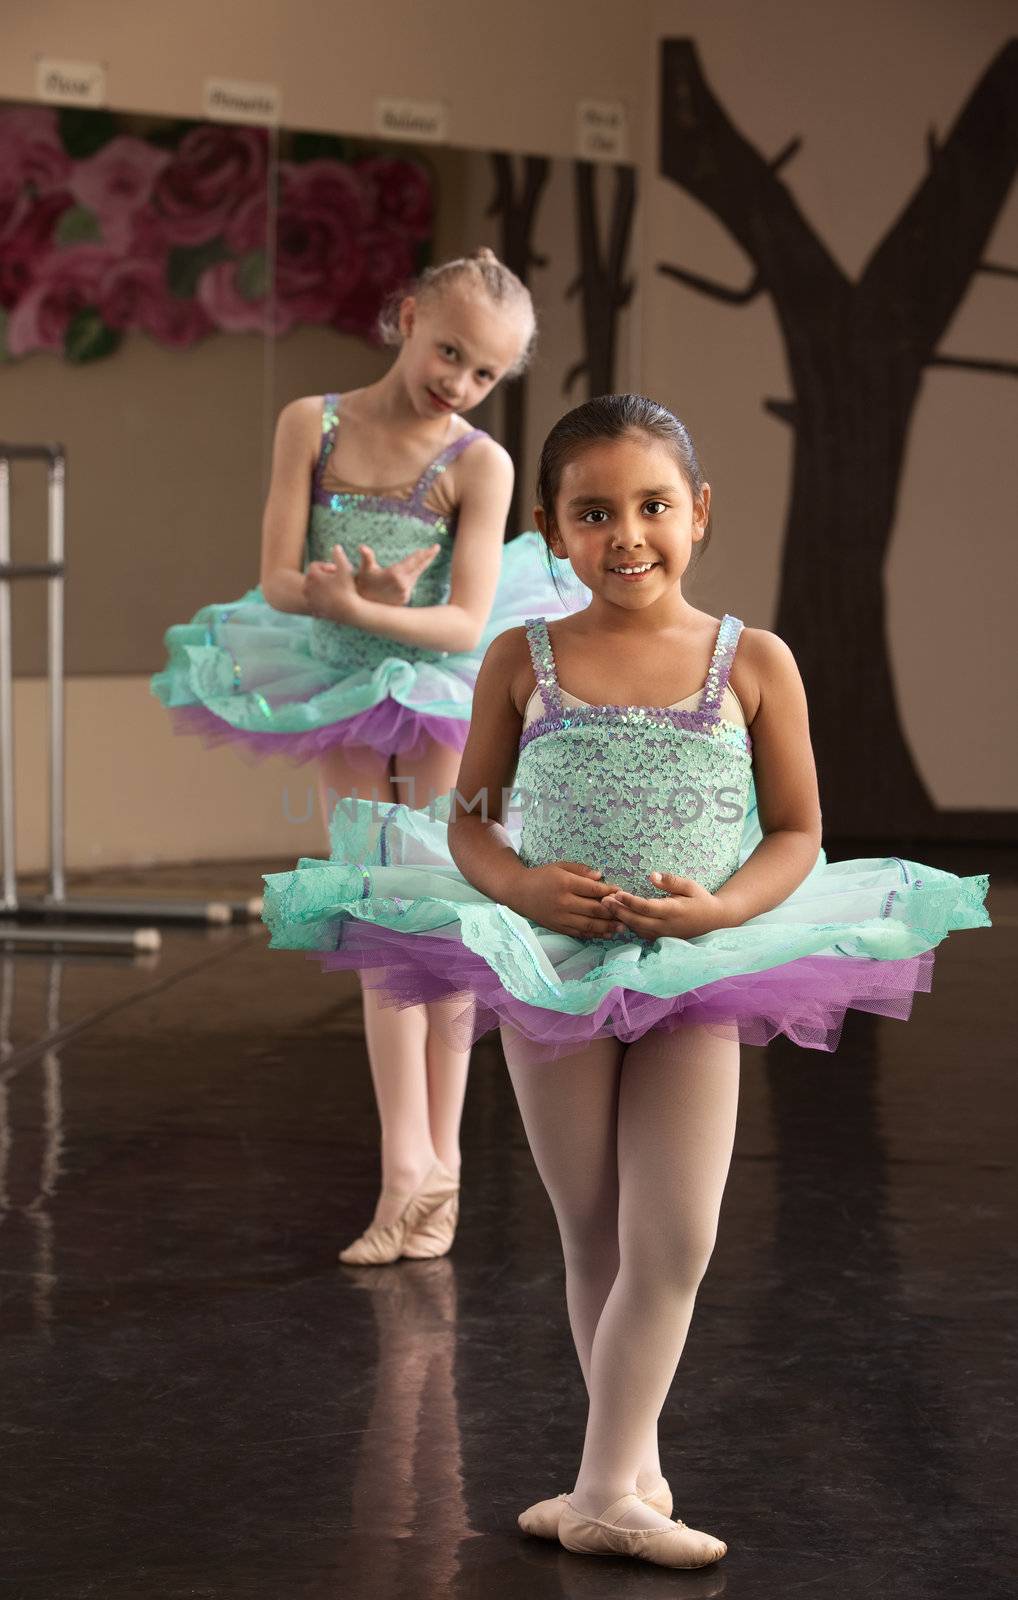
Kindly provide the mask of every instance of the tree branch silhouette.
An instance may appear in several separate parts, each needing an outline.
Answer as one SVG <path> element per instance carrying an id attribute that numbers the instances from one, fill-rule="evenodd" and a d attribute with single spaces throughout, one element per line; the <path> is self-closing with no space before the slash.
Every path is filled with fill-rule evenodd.
<path id="1" fill-rule="evenodd" d="M 494 194 L 486 214 L 500 220 L 500 256 L 526 285 L 532 269 L 544 267 L 548 259 L 535 250 L 533 242 L 539 203 L 550 172 L 550 163 L 546 158 L 530 156 L 522 158 L 522 169 L 518 178 L 514 156 L 496 151 L 491 157 L 495 181 Z M 524 373 L 517 380 L 507 383 L 503 390 L 503 442 L 517 469 L 507 521 L 507 537 L 519 533 L 522 501 L 520 484 L 526 431 L 527 378 Z"/>
<path id="2" fill-rule="evenodd" d="M 1018 363 L 1006 362 L 991 359 L 959 357 L 948 355 L 935 354 L 926 362 L 927 367 L 957 369 L 999 375 L 1018 376 Z"/>
<path id="3" fill-rule="evenodd" d="M 1014 366 L 994 358 L 940 356 L 936 348 L 976 273 L 1015 277 L 1018 269 L 985 260 L 986 246 L 1018 164 L 1018 41 L 1009 41 L 991 60 L 946 134 L 927 133 L 928 166 L 917 190 L 878 243 L 857 282 L 850 281 L 805 217 L 779 173 L 801 144 L 796 138 L 768 159 L 737 130 L 705 79 L 696 48 L 690 39 L 668 39 L 661 48 L 660 171 L 711 211 L 743 250 L 752 268 L 746 288 L 727 287 L 686 268 L 660 264 L 660 273 L 715 301 L 739 307 L 767 292 L 783 337 L 792 398 L 764 398 L 765 411 L 793 428 L 793 462 L 775 627 L 795 651 L 810 693 L 823 710 L 814 734 L 827 826 L 835 835 L 864 837 L 893 830 L 905 838 L 1010 836 L 1015 818 L 1001 812 L 941 812 L 932 801 L 902 729 L 888 647 L 884 567 L 895 516 L 911 416 L 928 368 L 937 367 L 1013 376 Z"/>
<path id="4" fill-rule="evenodd" d="M 567 298 L 580 297 L 585 355 L 567 371 L 562 389 L 567 395 L 580 376 L 586 373 L 588 397 L 611 392 L 614 386 L 618 313 L 632 300 L 633 280 L 624 276 L 636 198 L 636 170 L 627 166 L 615 166 L 611 216 L 606 243 L 602 243 L 598 224 L 596 186 L 598 169 L 588 161 L 577 161 L 574 165 L 579 272 L 567 291 Z"/>
<path id="5" fill-rule="evenodd" d="M 761 276 L 757 272 L 745 289 L 736 289 L 706 278 L 687 269 L 680 268 L 672 264 L 662 263 L 657 266 L 658 272 L 674 279 L 694 289 L 708 297 L 730 304 L 746 304 L 760 296 L 765 290 Z"/>

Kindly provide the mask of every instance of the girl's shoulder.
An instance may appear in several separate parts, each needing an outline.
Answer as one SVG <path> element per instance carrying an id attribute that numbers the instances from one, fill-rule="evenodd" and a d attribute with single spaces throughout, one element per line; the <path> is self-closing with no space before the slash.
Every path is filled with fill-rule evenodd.
<path id="1" fill-rule="evenodd" d="M 330 396 L 321 394 L 300 397 L 289 402 L 283 406 L 280 412 L 280 419 L 287 417 L 300 418 L 314 418 L 316 422 L 320 422 L 325 406 L 325 402 Z"/>
<path id="2" fill-rule="evenodd" d="M 777 634 L 766 629 L 743 625 L 732 664 L 729 680 L 743 707 L 748 723 L 752 723 L 765 694 L 780 693 L 795 684 L 802 684 L 795 658 L 787 643 Z"/>
<path id="3" fill-rule="evenodd" d="M 510 700 L 521 716 L 536 682 L 526 626 L 514 626 L 496 636 L 486 651 L 483 666 L 486 676 L 497 679 L 505 685 Z"/>
<path id="4" fill-rule="evenodd" d="M 323 431 L 324 396 L 307 396 L 289 402 L 280 410 L 275 433 L 276 460 L 304 463 L 306 457 L 316 461 L 321 448 Z"/>
<path id="5" fill-rule="evenodd" d="M 489 475 L 494 470 L 500 473 L 508 472 L 511 478 L 514 470 L 512 458 L 502 445 L 484 431 L 466 426 L 451 443 L 455 445 L 462 440 L 471 440 L 458 455 L 454 464 L 458 477 L 463 481 L 469 481 L 471 476 Z"/>
<path id="6" fill-rule="evenodd" d="M 794 658 L 788 644 L 777 634 L 768 630 L 743 624 L 735 658 L 736 662 L 741 657 L 757 669 L 766 673 L 787 668 L 790 663 L 794 667 Z"/>
<path id="7" fill-rule="evenodd" d="M 530 665 L 531 660 L 527 626 L 519 625 L 506 629 L 497 635 L 488 647 L 485 654 L 485 661 L 510 672 L 514 667 L 524 664 Z"/>
<path id="8" fill-rule="evenodd" d="M 282 407 L 277 421 L 277 434 L 281 437 L 300 438 L 305 441 L 318 441 L 325 428 L 326 401 L 331 397 L 324 395 L 309 395 L 292 400 Z"/>
<path id="9" fill-rule="evenodd" d="M 444 492 L 449 509 L 456 508 L 461 513 L 466 510 L 473 514 L 473 531 L 496 538 L 509 507 L 514 479 L 514 467 L 508 452 L 490 436 L 482 432 L 475 438 L 468 437 L 475 430 L 467 430 L 452 441 L 453 448 L 460 441 L 466 441 L 454 452 L 450 462 Z"/>
<path id="10" fill-rule="evenodd" d="M 347 392 L 333 391 L 303 396 L 289 402 L 280 409 L 279 422 L 280 428 L 288 425 L 319 435 L 334 428 L 341 410 L 348 420 L 357 421 L 356 399 L 362 391 L 352 390 Z"/>

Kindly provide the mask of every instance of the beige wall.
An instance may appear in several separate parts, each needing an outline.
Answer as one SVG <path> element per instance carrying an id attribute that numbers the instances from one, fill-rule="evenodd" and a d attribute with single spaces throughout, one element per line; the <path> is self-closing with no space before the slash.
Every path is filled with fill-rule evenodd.
<path id="1" fill-rule="evenodd" d="M 66 844 L 68 866 L 83 869 L 168 861 L 249 859 L 261 862 L 322 853 L 323 829 L 317 815 L 313 768 L 295 768 L 284 762 L 246 763 L 232 750 L 204 748 L 198 739 L 174 736 L 167 715 L 149 691 L 147 678 L 123 676 L 114 678 L 77 678 L 68 680 L 66 706 L 67 811 Z M 38 870 L 46 865 L 47 825 L 46 687 L 43 680 L 21 679 L 15 685 L 18 857 L 21 870 Z"/>
<path id="2" fill-rule="evenodd" d="M 32 98 L 36 54 L 105 63 L 110 104 L 116 108 L 191 116 L 202 115 L 202 82 L 207 75 L 278 84 L 282 93 L 284 122 L 290 126 L 374 136 L 376 96 L 442 101 L 447 109 L 449 142 L 455 146 L 572 155 L 577 99 L 627 100 L 637 148 L 645 124 L 643 6 L 566 0 L 382 0 L 371 6 L 344 0 L 178 0 L 170 7 L 152 0 L 86 0 L 7 0 L 0 70 L 0 98 Z"/>

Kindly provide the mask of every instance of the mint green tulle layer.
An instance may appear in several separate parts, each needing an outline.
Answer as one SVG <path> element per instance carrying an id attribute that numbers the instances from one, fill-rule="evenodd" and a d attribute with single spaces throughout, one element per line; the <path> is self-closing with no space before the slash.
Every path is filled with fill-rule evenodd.
<path id="1" fill-rule="evenodd" d="M 310 617 L 275 611 L 257 588 L 230 604 L 204 606 L 189 623 L 171 627 L 166 634 L 167 664 L 152 680 L 152 692 L 171 712 L 200 707 L 225 728 L 241 734 L 292 736 L 312 735 L 390 701 L 429 722 L 442 718 L 465 726 L 469 722 L 474 686 L 485 651 L 493 638 L 535 614 L 562 616 L 584 604 L 588 596 L 565 562 L 556 562 L 553 578 L 540 534 L 527 532 L 506 544 L 493 608 L 479 645 L 470 652 L 448 653 L 402 650 L 395 640 L 385 649 L 377 636 L 365 636 L 355 629 L 343 630 L 352 635 L 350 661 L 344 663 L 341 650 L 331 652 L 332 660 L 315 651 L 315 623 Z M 370 667 L 362 664 L 366 648 L 375 659 Z M 207 726 L 196 718 L 195 729 Z"/>
<path id="2" fill-rule="evenodd" d="M 603 1013 L 613 993 L 671 998 L 813 958 L 828 958 L 835 990 L 851 964 L 906 962 L 931 950 L 953 930 L 988 926 L 986 876 L 963 877 L 897 857 L 829 862 L 823 850 L 805 881 L 781 905 L 740 925 L 688 940 L 666 937 L 651 943 L 631 937 L 584 941 L 546 930 L 479 892 L 456 870 L 446 844 L 447 799 L 432 816 L 400 805 L 383 814 L 368 802 L 340 802 L 332 819 L 330 860 L 302 859 L 292 872 L 268 875 L 264 915 L 275 948 L 341 953 L 344 931 L 361 922 L 399 935 L 400 960 L 414 961 L 414 938 L 433 955 L 435 938 L 448 942 L 448 971 L 455 977 L 458 950 L 480 957 L 494 975 L 518 1018 L 517 1001 L 537 1012 L 589 1017 Z M 752 793 L 739 856 L 743 862 L 762 837 Z M 518 818 L 509 817 L 509 832 L 518 838 Z"/>

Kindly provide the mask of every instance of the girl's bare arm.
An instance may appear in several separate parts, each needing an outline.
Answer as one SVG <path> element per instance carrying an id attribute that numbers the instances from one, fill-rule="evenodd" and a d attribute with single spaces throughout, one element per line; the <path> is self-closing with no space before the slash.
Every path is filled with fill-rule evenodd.
<path id="1" fill-rule="evenodd" d="M 321 422 L 321 400 L 311 396 L 291 403 L 282 410 L 276 426 L 270 485 L 262 523 L 261 588 L 267 602 L 279 611 L 306 614 L 309 610 L 304 593 L 303 561 L 308 517 L 309 488 L 320 444 Z"/>
<path id="2" fill-rule="evenodd" d="M 504 826 L 505 798 L 514 780 L 523 718 L 513 699 L 513 679 L 519 676 L 528 658 L 525 630 L 516 627 L 497 637 L 484 656 L 475 688 L 470 727 L 457 781 L 448 834 L 450 853 L 463 875 L 486 895 L 502 904 L 511 904 L 513 886 L 525 870 Z"/>
<path id="3" fill-rule="evenodd" d="M 614 914 L 601 900 L 614 891 L 589 864 L 570 861 L 527 868 L 513 846 L 504 824 L 507 796 L 515 777 L 519 739 L 523 720 L 520 708 L 534 682 L 524 628 L 515 628 L 499 636 L 487 650 L 476 685 L 470 730 L 459 774 L 448 833 L 450 853 L 463 875 L 489 898 L 544 926 L 579 938 L 608 936 L 618 929 Z"/>
<path id="4" fill-rule="evenodd" d="M 741 665 L 756 676 L 760 701 L 750 726 L 759 817 L 764 837 L 750 857 L 716 893 L 715 898 L 725 908 L 725 922 L 733 927 L 780 904 L 805 878 L 815 863 L 821 840 L 821 817 L 815 763 L 810 740 L 807 704 L 801 677 L 790 650 L 775 634 L 747 628 L 740 644 Z"/>

